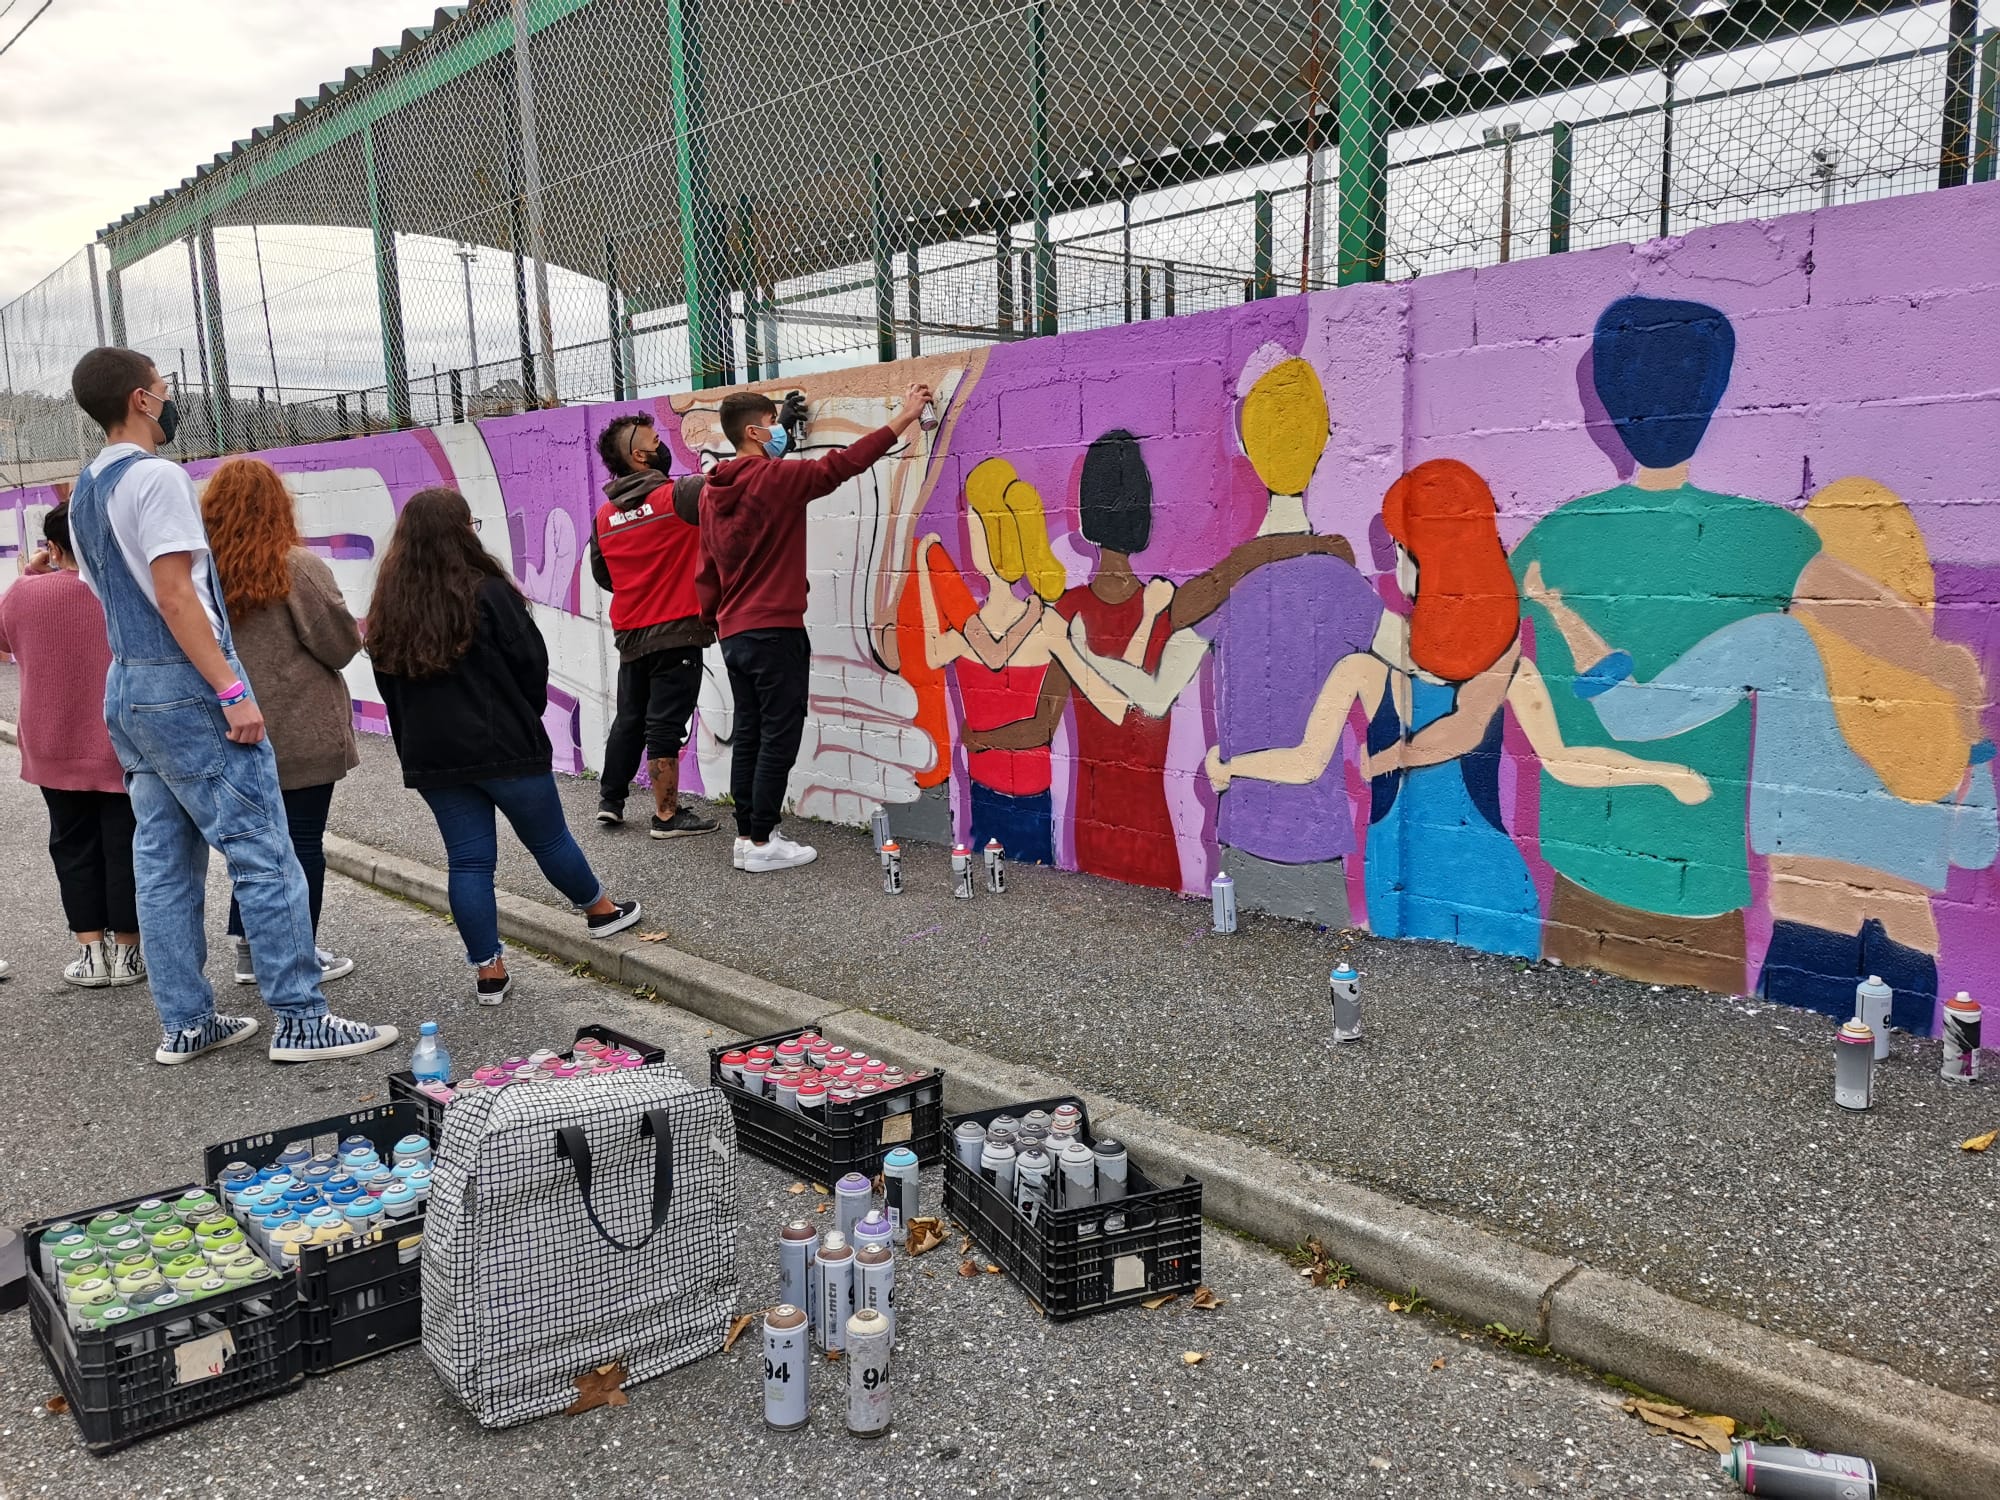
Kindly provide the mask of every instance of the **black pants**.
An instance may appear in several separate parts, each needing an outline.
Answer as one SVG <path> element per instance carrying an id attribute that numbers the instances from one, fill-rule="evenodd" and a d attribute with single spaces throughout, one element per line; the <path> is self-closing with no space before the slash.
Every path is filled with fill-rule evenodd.
<path id="1" fill-rule="evenodd" d="M 657 651 L 619 666 L 616 712 L 607 739 L 601 785 L 602 801 L 623 804 L 639 766 L 642 747 L 648 760 L 677 760 L 685 741 L 700 689 L 702 648 L 691 646 Z"/>
<path id="2" fill-rule="evenodd" d="M 326 868 L 323 843 L 335 784 L 327 783 L 281 792 L 294 852 L 306 879 L 312 925 L 317 933 L 322 906 Z M 244 931 L 238 906 L 232 895 L 226 931 L 232 937 L 244 937 Z"/>
<path id="3" fill-rule="evenodd" d="M 98 931 L 131 934 L 139 930 L 134 879 L 132 845 L 137 822 L 127 794 L 41 788 L 50 816 L 49 850 L 56 870 L 67 926 L 73 932 Z"/>
<path id="4" fill-rule="evenodd" d="M 780 822 L 787 783 L 802 741 L 809 694 L 810 650 L 808 634 L 802 627 L 747 630 L 721 642 L 734 700 L 731 789 L 739 835 L 764 843 Z"/>

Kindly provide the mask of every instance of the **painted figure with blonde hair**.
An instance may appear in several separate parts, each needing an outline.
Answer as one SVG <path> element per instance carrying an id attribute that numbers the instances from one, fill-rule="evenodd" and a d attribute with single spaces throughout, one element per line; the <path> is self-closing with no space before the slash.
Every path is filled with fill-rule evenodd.
<path id="1" fill-rule="evenodd" d="M 2000 850 L 1990 743 L 1978 724 L 1984 705 L 1867 650 L 1871 619 L 1884 614 L 1874 591 L 1852 600 L 1854 618 L 1832 630 L 1823 620 L 1844 601 L 1816 598 L 1813 613 L 1757 614 L 1712 632 L 1647 682 L 1632 678 L 1632 657 L 1603 640 L 1530 568 L 1526 589 L 1550 614 L 1580 669 L 1574 691 L 1591 700 L 1607 732 L 1622 740 L 1657 740 L 1709 723 L 1756 694 L 1756 730 L 1750 772 L 1750 846 L 1769 859 L 1772 934 L 1759 985 L 1765 997 L 1841 1017 L 1852 1013 L 1855 985 L 1872 973 L 1893 988 L 1892 1024 L 1922 1034 L 1933 1030 L 1938 936 L 1929 898 L 1944 888 L 1951 867 L 1984 868 Z M 1825 553 L 1928 617 L 1936 601 L 1932 569 L 1915 521 L 1897 496 L 1873 481 L 1848 477 L 1818 491 L 1802 512 Z"/>
<path id="2" fill-rule="evenodd" d="M 1041 496 L 1002 458 L 988 458 L 966 476 L 967 558 L 985 584 L 985 600 L 957 629 L 948 624 L 937 598 L 932 559 L 942 540 L 933 532 L 919 544 L 917 579 L 924 629 L 926 665 L 954 673 L 965 727 L 980 731 L 1034 715 L 1051 658 L 1049 642 L 1038 628 L 1046 607 L 1062 597 L 1067 577 L 1051 550 Z M 970 840 L 976 848 L 997 838 L 1015 862 L 1053 864 L 1050 749 L 1046 744 L 1016 749 L 968 749 L 967 770 L 971 802 Z"/>

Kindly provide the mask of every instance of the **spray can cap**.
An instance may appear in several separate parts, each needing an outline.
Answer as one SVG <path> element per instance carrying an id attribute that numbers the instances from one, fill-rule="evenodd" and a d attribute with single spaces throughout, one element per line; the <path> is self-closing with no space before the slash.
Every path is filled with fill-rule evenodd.
<path id="1" fill-rule="evenodd" d="M 1839 1029 L 1838 1039 L 1841 1043 L 1872 1046 L 1874 1039 L 1873 1029 L 1866 1023 L 1858 1019 L 1853 1019 L 1843 1024 Z"/>
<path id="2" fill-rule="evenodd" d="M 1332 979 L 1340 981 L 1350 981 L 1357 980 L 1359 976 L 1348 961 L 1342 960 L 1332 973 Z"/>
<path id="3" fill-rule="evenodd" d="M 887 1153 L 884 1160 L 885 1166 L 901 1169 L 918 1165 L 915 1153 L 906 1146 L 897 1146 Z"/>
<path id="4" fill-rule="evenodd" d="M 1981 1009 L 1979 1003 L 1971 998 L 1968 992 L 1961 990 L 1958 994 L 1946 1003 L 1946 1009 L 1954 1011 L 1978 1014 Z"/>

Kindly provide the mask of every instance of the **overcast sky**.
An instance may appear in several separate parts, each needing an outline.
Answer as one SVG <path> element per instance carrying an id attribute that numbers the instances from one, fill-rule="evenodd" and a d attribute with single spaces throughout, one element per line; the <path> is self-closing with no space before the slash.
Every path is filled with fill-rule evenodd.
<path id="1" fill-rule="evenodd" d="M 419 0 L 347 0 L 307 7 L 290 0 L 56 0 L 0 62 L 0 304 L 10 300 L 76 253 L 103 225 L 180 180 L 293 102 L 398 38 L 405 27 L 429 22 L 436 8 Z M 0 45 L 40 6 L 42 0 L 17 0 L 0 21 Z"/>

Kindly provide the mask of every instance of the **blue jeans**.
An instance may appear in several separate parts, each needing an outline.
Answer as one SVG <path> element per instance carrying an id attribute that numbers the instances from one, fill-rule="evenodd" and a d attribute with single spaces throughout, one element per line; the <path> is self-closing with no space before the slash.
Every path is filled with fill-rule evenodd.
<path id="1" fill-rule="evenodd" d="M 490 780 L 419 791 L 434 815 L 448 852 L 448 901 L 471 965 L 482 966 L 496 961 L 503 951 L 498 925 L 494 880 L 497 858 L 496 810 L 504 815 L 552 885 L 580 910 L 595 904 L 605 892 L 567 826 L 553 775 Z"/>
<path id="2" fill-rule="evenodd" d="M 307 887 L 288 832 L 274 756 L 269 744 L 233 745 L 213 690 L 189 663 L 115 663 L 107 676 L 105 712 L 108 732 L 125 772 L 136 821 L 132 862 L 151 990 L 165 1032 L 200 1026 L 214 1011 L 214 995 L 204 973 L 207 953 L 204 925 L 209 849 L 224 855 L 266 1003 L 281 1016 L 308 1018 L 325 1013 Z"/>

